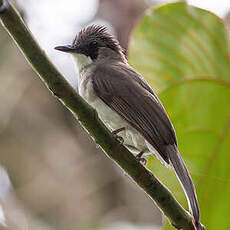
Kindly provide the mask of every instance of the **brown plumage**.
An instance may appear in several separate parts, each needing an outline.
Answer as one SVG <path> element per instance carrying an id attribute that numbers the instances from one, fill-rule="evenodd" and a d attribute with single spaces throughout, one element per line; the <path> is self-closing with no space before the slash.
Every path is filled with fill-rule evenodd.
<path id="1" fill-rule="evenodd" d="M 56 48 L 59 50 L 72 53 L 76 59 L 80 73 L 79 78 L 79 89 L 80 95 L 92 105 L 98 112 L 99 116 L 111 131 L 114 127 L 118 128 L 125 127 L 126 134 L 121 134 L 125 138 L 124 143 L 127 147 L 131 145 L 140 151 L 147 149 L 158 157 L 161 161 L 167 165 L 171 164 L 185 192 L 192 213 L 194 218 L 195 225 L 197 230 L 201 230 L 200 219 L 200 213 L 194 185 L 183 160 L 178 150 L 176 136 L 173 126 L 162 104 L 148 83 L 133 69 L 128 65 L 118 41 L 111 35 L 107 33 L 106 28 L 98 26 L 90 26 L 79 33 L 71 46 L 62 46 Z"/>
<path id="2" fill-rule="evenodd" d="M 144 137 L 158 152 L 168 165 L 169 163 L 169 157 L 165 149 L 168 144 L 177 144 L 175 133 L 172 125 L 161 103 L 151 88 L 143 78 L 132 69 L 121 63 L 117 64 L 112 62 L 106 63 L 97 63 L 97 67 L 93 75 L 92 81 L 95 92 L 107 105 L 118 113 L 133 127 L 139 131 Z"/>

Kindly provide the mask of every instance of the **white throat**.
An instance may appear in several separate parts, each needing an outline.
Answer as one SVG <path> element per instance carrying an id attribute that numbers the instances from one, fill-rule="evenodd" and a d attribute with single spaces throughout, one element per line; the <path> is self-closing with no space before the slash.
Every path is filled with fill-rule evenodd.
<path id="1" fill-rule="evenodd" d="M 92 63 L 93 62 L 91 58 L 90 57 L 83 54 L 79 54 L 73 53 L 75 54 L 72 54 L 74 60 L 74 64 L 75 62 L 77 69 L 78 67 L 79 72 L 86 66 Z"/>

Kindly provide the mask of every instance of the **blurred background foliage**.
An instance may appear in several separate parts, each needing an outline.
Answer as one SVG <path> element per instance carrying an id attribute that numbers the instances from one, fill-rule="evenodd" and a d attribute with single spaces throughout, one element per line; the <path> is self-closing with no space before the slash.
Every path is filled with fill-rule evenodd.
<path id="1" fill-rule="evenodd" d="M 131 30 L 137 25 L 132 34 L 129 53 L 130 63 L 145 77 L 160 96 L 176 128 L 180 150 L 195 181 L 202 212 L 202 220 L 208 229 L 228 229 L 229 221 L 224 214 L 228 213 L 230 204 L 229 195 L 228 157 L 229 143 L 229 79 L 229 41 L 227 37 L 228 27 L 216 16 L 206 11 L 180 4 L 167 5 L 155 10 L 149 10 L 138 25 L 137 21 L 141 18 L 147 8 L 151 6 L 155 7 L 165 1 L 124 0 L 98 0 L 72 1 L 73 7 L 65 1 L 40 0 L 38 5 L 34 0 L 15 0 L 15 5 L 41 45 L 69 81 L 76 87 L 76 74 L 69 56 L 57 54 L 52 50 L 56 45 L 65 44 L 71 41 L 80 28 L 92 23 L 104 24 L 119 40 L 123 48 L 127 49 Z M 84 229 L 161 229 L 162 219 L 160 213 L 149 198 L 115 165 L 102 153 L 65 108 L 52 96 L 30 67 L 7 33 L 0 26 L 0 165 L 0 229 L 28 230 L 26 229 L 44 230 L 63 229 L 67 230 Z M 160 179 L 166 183 L 180 201 L 186 206 L 184 195 L 172 171 L 165 169 L 155 158 L 150 158 L 148 165 Z"/>
<path id="2" fill-rule="evenodd" d="M 230 221 L 223 213 L 228 213 L 230 209 L 229 157 L 230 143 L 230 108 L 229 104 L 230 94 L 230 56 L 228 32 L 222 20 L 208 11 L 190 6 L 183 2 L 166 5 L 154 10 L 149 10 L 134 31 L 131 37 L 129 61 L 136 69 L 142 73 L 159 95 L 175 127 L 178 138 L 180 152 L 185 160 L 195 182 L 200 203 L 203 224 L 209 229 L 229 229 Z M 169 172 L 153 158 L 149 162 L 150 169 L 163 180 L 177 196 L 186 205 L 184 194 L 174 174 Z M 165 229 L 173 229 L 166 225 Z"/>

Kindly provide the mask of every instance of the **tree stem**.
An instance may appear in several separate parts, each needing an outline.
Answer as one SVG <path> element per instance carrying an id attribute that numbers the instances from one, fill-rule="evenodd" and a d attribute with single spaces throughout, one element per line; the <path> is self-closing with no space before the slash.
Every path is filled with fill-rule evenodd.
<path id="1" fill-rule="evenodd" d="M 2 24 L 11 36 L 21 50 L 28 61 L 39 76 L 49 89 L 73 114 L 80 122 L 97 144 L 99 144 L 106 154 L 110 158 L 114 161 L 146 192 L 149 197 L 153 199 L 170 221 L 172 225 L 179 229 L 188 230 L 195 230 L 193 225 L 191 216 L 176 200 L 168 189 L 148 170 L 140 163 L 136 159 L 128 150 L 115 139 L 111 133 L 99 119 L 95 110 L 81 98 L 73 88 L 57 70 L 47 57 L 44 52 L 39 46 L 26 26 L 22 19 L 12 5 L 8 4 L 7 0 L 0 0 L 0 17 Z"/>

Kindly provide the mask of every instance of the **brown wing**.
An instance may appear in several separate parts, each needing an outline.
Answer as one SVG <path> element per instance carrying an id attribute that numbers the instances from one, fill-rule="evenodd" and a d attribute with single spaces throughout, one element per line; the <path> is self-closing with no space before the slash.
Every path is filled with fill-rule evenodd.
<path id="1" fill-rule="evenodd" d="M 175 133 L 172 125 L 161 103 L 151 88 L 141 76 L 132 69 L 123 64 L 110 63 L 106 64 L 105 63 L 97 65 L 93 78 L 93 86 L 96 94 L 100 98 L 111 108 L 123 117 L 130 125 L 138 130 L 144 137 L 158 152 L 167 163 L 169 163 L 169 159 L 165 149 L 168 144 L 177 144 Z"/>

